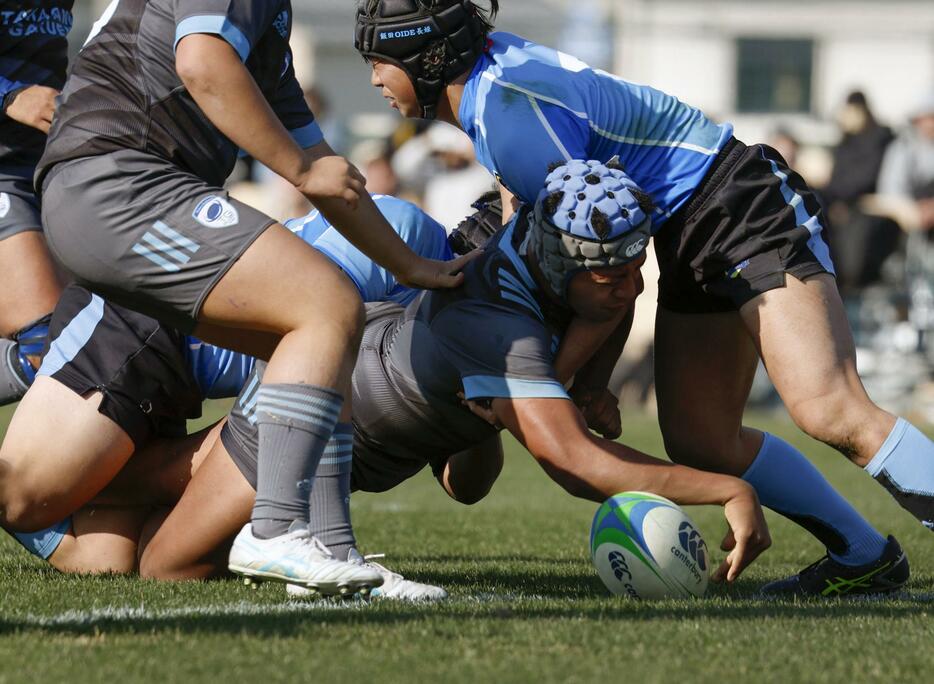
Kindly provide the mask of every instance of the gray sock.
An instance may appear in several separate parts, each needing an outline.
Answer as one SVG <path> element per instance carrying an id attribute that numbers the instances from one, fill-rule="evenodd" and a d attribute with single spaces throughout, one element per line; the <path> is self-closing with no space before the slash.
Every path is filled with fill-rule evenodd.
<path id="1" fill-rule="evenodd" d="M 338 420 L 342 403 L 342 396 L 333 389 L 304 384 L 263 384 L 258 391 L 256 414 L 259 438 L 256 500 L 252 515 L 253 532 L 256 537 L 269 538 L 285 534 L 293 521 L 308 522 L 308 502 L 319 461 Z"/>
<path id="2" fill-rule="evenodd" d="M 315 484 L 309 500 L 310 518 L 309 528 L 312 534 L 318 537 L 334 554 L 339 560 L 346 560 L 349 549 L 356 544 L 350 517 L 350 495 L 353 447 L 353 429 L 351 424 L 339 423 L 335 428 L 332 436 L 326 447 L 315 474 Z"/>
<path id="3" fill-rule="evenodd" d="M 28 380 L 24 377 L 20 364 L 17 342 L 4 338 L 0 338 L 0 407 L 20 400 L 25 394 L 29 386 Z"/>

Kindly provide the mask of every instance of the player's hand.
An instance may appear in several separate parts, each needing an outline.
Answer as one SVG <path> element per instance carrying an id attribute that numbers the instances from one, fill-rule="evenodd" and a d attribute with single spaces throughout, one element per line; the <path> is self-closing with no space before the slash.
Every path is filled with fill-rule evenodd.
<path id="1" fill-rule="evenodd" d="M 621 436 L 621 417 L 618 404 L 618 398 L 606 388 L 596 389 L 579 386 L 575 384 L 568 393 L 583 415 L 589 428 L 601 434 L 604 438 L 614 440 Z"/>
<path id="2" fill-rule="evenodd" d="M 504 426 L 499 420 L 488 402 L 479 402 L 472 400 L 467 400 L 463 392 L 458 392 L 457 395 L 463 405 L 469 409 L 472 413 L 486 422 L 498 430 L 502 430 Z"/>
<path id="3" fill-rule="evenodd" d="M 54 88 L 38 85 L 33 85 L 19 92 L 5 111 L 8 117 L 20 123 L 39 130 L 48 134 L 55 111 L 55 98 L 60 92 Z"/>
<path id="4" fill-rule="evenodd" d="M 322 198 L 343 200 L 351 210 L 356 210 L 361 197 L 365 192 L 365 178 L 355 166 L 341 156 L 330 154 L 313 160 L 305 171 L 300 176 L 295 187 L 313 203 Z"/>
<path id="5" fill-rule="evenodd" d="M 478 249 L 450 261 L 444 261 L 422 258 L 413 259 L 412 265 L 405 274 L 396 274 L 396 279 L 401 285 L 416 289 L 429 289 L 452 288 L 457 287 L 462 284 L 464 277 L 462 271 L 467 263 L 482 254 L 482 250 Z"/>
<path id="6" fill-rule="evenodd" d="M 726 558 L 712 577 L 713 581 L 718 582 L 722 581 L 733 582 L 750 563 L 771 545 L 771 537 L 755 491 L 747 484 L 743 483 L 743 487 L 739 493 L 727 501 L 724 507 L 724 512 L 730 527 L 721 545 L 721 549 L 729 552 Z"/>

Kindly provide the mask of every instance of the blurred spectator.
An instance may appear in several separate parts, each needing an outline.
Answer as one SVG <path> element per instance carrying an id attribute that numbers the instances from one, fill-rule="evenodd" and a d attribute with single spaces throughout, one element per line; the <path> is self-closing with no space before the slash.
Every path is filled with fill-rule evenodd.
<path id="1" fill-rule="evenodd" d="M 342 121 L 332 116 L 330 102 L 322 91 L 314 85 L 304 91 L 305 100 L 314 115 L 316 120 L 324 135 L 325 139 L 333 150 L 340 154 L 346 154 L 347 132 Z"/>
<path id="2" fill-rule="evenodd" d="M 910 116 L 911 126 L 899 136 L 886 154 L 879 180 L 879 194 L 894 200 L 899 199 L 914 209 L 901 217 L 905 229 L 934 230 L 934 91 L 930 91 L 918 104 Z"/>
<path id="3" fill-rule="evenodd" d="M 883 262 L 897 249 L 900 233 L 898 225 L 889 218 L 865 213 L 860 207 L 861 199 L 875 192 L 881 166 L 887 148 L 894 138 L 892 131 L 876 121 L 865 95 L 860 91 L 852 91 L 836 117 L 842 134 L 840 141 L 833 151 L 833 165 L 830 180 L 822 193 L 830 220 L 829 238 L 837 272 L 838 284 L 842 293 L 852 295 L 863 287 L 879 280 Z"/>
<path id="4" fill-rule="evenodd" d="M 473 212 L 471 205 L 479 196 L 493 187 L 493 180 L 488 171 L 476 162 L 471 141 L 463 132 L 445 123 L 434 123 L 423 133 L 410 138 L 393 155 L 392 165 L 404 189 L 421 196 L 423 208 L 450 231 L 466 216 Z"/>
<path id="5" fill-rule="evenodd" d="M 431 177 L 425 187 L 424 210 L 445 227 L 449 233 L 468 215 L 474 211 L 471 205 L 479 196 L 493 188 L 493 180 L 488 170 L 476 162 L 472 143 L 464 133 L 450 126 L 440 125 L 429 128 L 428 137 L 439 172 Z"/>
<path id="6" fill-rule="evenodd" d="M 797 158 L 800 145 L 796 137 L 792 134 L 790 130 L 784 127 L 778 127 L 772 132 L 767 144 L 774 149 L 779 152 L 789 168 L 797 169 Z"/>
<path id="7" fill-rule="evenodd" d="M 400 188 L 399 181 L 392 167 L 391 160 L 392 152 L 391 143 L 387 140 L 368 140 L 357 144 L 353 149 L 350 156 L 350 160 L 363 174 L 366 179 L 366 189 L 370 194 L 400 195 Z"/>

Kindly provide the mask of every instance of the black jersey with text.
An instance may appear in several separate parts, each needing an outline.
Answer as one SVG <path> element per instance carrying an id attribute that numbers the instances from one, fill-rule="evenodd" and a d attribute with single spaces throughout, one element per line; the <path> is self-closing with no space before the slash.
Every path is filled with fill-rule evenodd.
<path id="1" fill-rule="evenodd" d="M 72 12 L 73 0 L 31 0 L 15 2 L 8 0 L 0 0 L 0 101 L 30 85 L 43 85 L 60 90 L 64 84 L 67 65 L 67 36 L 72 26 Z M 46 141 L 45 133 L 17 122 L 6 116 L 0 107 L 0 166 L 9 169 L 23 169 L 27 175 L 39 160 Z"/>
<path id="2" fill-rule="evenodd" d="M 207 119 L 176 74 L 175 50 L 179 41 L 191 34 L 213 34 L 227 41 L 240 57 L 280 120 L 304 148 L 320 141 L 322 137 L 295 78 L 289 42 L 292 20 L 290 0 L 114 0 L 99 21 L 73 64 L 49 138 L 48 145 L 40 163 L 37 185 L 53 165 L 62 161 L 127 149 L 139 150 L 166 159 L 213 185 L 221 186 L 235 164 L 238 148 Z"/>

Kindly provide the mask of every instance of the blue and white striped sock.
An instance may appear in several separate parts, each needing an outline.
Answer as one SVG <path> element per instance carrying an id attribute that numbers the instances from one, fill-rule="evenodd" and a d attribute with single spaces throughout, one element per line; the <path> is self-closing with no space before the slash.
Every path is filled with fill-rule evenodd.
<path id="1" fill-rule="evenodd" d="M 258 391 L 256 414 L 259 438 L 257 473 L 257 494 L 252 516 L 253 532 L 256 537 L 269 538 L 285 534 L 293 521 L 308 522 L 308 502 L 313 487 L 314 475 L 325 448 L 337 424 L 342 404 L 342 396 L 333 389 L 303 384 L 263 384 Z"/>
<path id="2" fill-rule="evenodd" d="M 326 447 L 315 474 L 315 484 L 309 500 L 310 518 L 309 528 L 334 554 L 337 559 L 345 560 L 348 552 L 356 543 L 350 517 L 350 495 L 353 452 L 353 426 L 348 423 L 339 423 Z"/>
<path id="3" fill-rule="evenodd" d="M 891 494 L 901 506 L 910 512 L 928 528 L 934 531 L 934 443 L 904 418 L 900 418 L 876 455 L 864 469 Z"/>
<path id="4" fill-rule="evenodd" d="M 788 518 L 808 530 L 825 545 L 831 558 L 845 565 L 856 566 L 873 562 L 882 556 L 887 540 L 844 499 L 803 454 L 785 441 L 765 432 L 764 440 L 759 453 L 742 478 L 754 487 L 762 504 Z"/>

